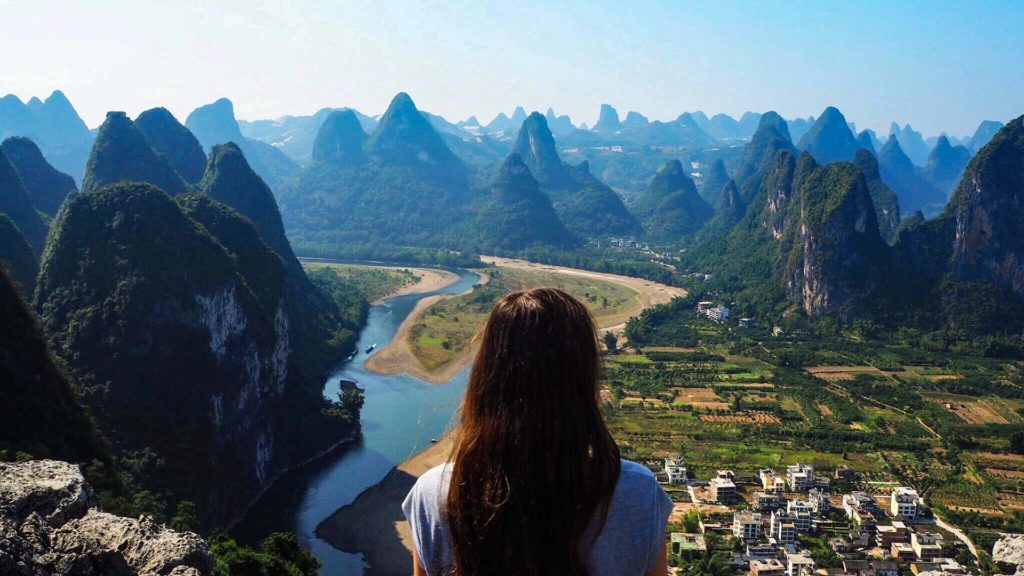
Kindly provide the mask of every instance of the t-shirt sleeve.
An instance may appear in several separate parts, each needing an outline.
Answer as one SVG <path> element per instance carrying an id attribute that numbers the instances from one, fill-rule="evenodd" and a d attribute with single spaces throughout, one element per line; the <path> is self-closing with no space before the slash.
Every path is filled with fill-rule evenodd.
<path id="1" fill-rule="evenodd" d="M 423 491 L 421 483 L 416 482 L 402 503 L 402 510 L 409 524 L 411 538 L 414 546 L 414 552 L 419 559 L 422 566 L 431 566 L 424 557 L 422 551 L 426 550 L 423 535 L 430 533 L 430 515 L 423 500 Z"/>
<path id="2" fill-rule="evenodd" d="M 648 560 L 645 572 L 649 572 L 656 569 L 662 547 L 665 543 L 665 536 L 668 519 L 674 507 L 673 502 L 662 487 L 652 477 L 653 491 L 653 524 L 651 530 L 651 547 L 648 554 Z"/>

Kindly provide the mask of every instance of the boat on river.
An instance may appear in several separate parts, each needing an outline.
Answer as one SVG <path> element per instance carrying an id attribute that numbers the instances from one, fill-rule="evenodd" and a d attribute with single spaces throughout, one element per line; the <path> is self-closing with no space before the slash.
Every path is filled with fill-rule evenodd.
<path id="1" fill-rule="evenodd" d="M 365 351 L 368 355 L 370 353 L 376 348 L 377 344 L 378 343 L 373 343 L 368 348 L 367 347 Z"/>

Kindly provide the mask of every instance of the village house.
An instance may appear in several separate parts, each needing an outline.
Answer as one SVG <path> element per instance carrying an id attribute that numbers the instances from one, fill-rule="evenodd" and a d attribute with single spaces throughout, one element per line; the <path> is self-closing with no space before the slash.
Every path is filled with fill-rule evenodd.
<path id="1" fill-rule="evenodd" d="M 767 558 L 776 556 L 778 550 L 777 545 L 770 542 L 760 542 L 756 543 L 748 544 L 746 548 L 746 553 L 749 558 Z"/>
<path id="2" fill-rule="evenodd" d="M 769 512 L 778 508 L 782 505 L 782 501 L 777 493 L 765 491 L 755 491 L 752 496 L 751 501 L 752 505 L 760 511 L 763 512 Z"/>
<path id="3" fill-rule="evenodd" d="M 895 521 L 890 525 L 881 525 L 876 527 L 876 537 L 878 546 L 883 549 L 888 550 L 895 543 L 910 543 L 910 529 L 902 522 Z"/>
<path id="4" fill-rule="evenodd" d="M 706 543 L 705 538 L 702 534 L 674 532 L 670 534 L 670 550 L 673 555 L 683 555 L 694 554 L 706 551 Z"/>
<path id="5" fill-rule="evenodd" d="M 710 481 L 709 486 L 711 500 L 720 503 L 729 503 L 734 501 L 736 497 L 736 486 L 734 482 L 734 474 L 730 471 L 719 470 L 717 476 Z"/>
<path id="6" fill-rule="evenodd" d="M 930 562 L 941 556 L 943 540 L 941 534 L 924 532 L 915 532 L 911 534 L 911 545 L 917 558 L 924 562 Z"/>
<path id="7" fill-rule="evenodd" d="M 814 510 L 808 502 L 797 499 L 787 501 L 786 511 L 788 515 L 792 520 L 798 533 L 808 533 L 812 531 L 812 522 L 814 515 Z"/>
<path id="8" fill-rule="evenodd" d="M 769 558 L 765 559 L 749 560 L 749 569 L 751 576 L 784 576 L 786 573 L 786 566 L 779 560 L 775 558 Z"/>
<path id="9" fill-rule="evenodd" d="M 772 512 L 770 519 L 770 536 L 776 540 L 779 544 L 791 544 L 796 541 L 797 533 L 795 520 L 791 514 L 787 512 L 777 510 Z"/>
<path id="10" fill-rule="evenodd" d="M 786 481 L 771 468 L 764 468 L 759 471 L 759 476 L 763 490 L 778 493 L 784 492 L 786 487 Z"/>
<path id="11" fill-rule="evenodd" d="M 752 541 L 760 539 L 762 534 L 762 516 L 760 513 L 742 512 L 734 512 L 733 519 L 732 532 L 735 537 L 740 538 L 746 541 Z"/>
<path id="12" fill-rule="evenodd" d="M 667 476 L 670 484 L 686 484 L 688 475 L 684 460 L 680 457 L 666 457 L 664 463 L 664 470 Z"/>
<path id="13" fill-rule="evenodd" d="M 956 560 L 948 558 L 938 558 L 930 562 L 916 562 L 911 564 L 910 568 L 911 572 L 917 576 L 933 574 L 951 574 L 955 575 L 967 573 L 966 569 Z"/>
<path id="14" fill-rule="evenodd" d="M 917 558 L 913 546 L 909 543 L 894 542 L 890 547 L 890 555 L 895 559 L 902 561 L 911 561 Z"/>
<path id="15" fill-rule="evenodd" d="M 815 567 L 815 561 L 811 557 L 801 553 L 791 554 L 786 553 L 787 567 L 786 572 L 787 576 L 808 576 L 814 573 Z"/>
<path id="16" fill-rule="evenodd" d="M 831 497 L 828 492 L 817 488 L 812 488 L 808 494 L 810 507 L 815 514 L 824 516 L 830 513 L 831 509 Z"/>
<path id="17" fill-rule="evenodd" d="M 796 464 L 787 466 L 787 483 L 790 491 L 797 492 L 808 492 L 815 484 L 815 476 L 813 467 L 798 461 Z"/>
<path id="18" fill-rule="evenodd" d="M 878 560 L 871 562 L 871 566 L 877 576 L 898 576 L 899 572 L 899 568 L 897 562 L 893 561 Z"/>
<path id="19" fill-rule="evenodd" d="M 922 503 L 917 491 L 911 488 L 903 487 L 897 487 L 892 491 L 890 499 L 890 513 L 897 518 L 902 518 L 909 521 L 915 520 L 917 516 Z"/>

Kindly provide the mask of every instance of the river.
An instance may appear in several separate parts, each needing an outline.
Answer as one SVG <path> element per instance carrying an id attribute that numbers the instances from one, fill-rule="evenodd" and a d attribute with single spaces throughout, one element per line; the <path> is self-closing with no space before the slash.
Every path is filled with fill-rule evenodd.
<path id="1" fill-rule="evenodd" d="M 323 386 L 325 397 L 336 398 L 340 379 L 354 380 L 365 392 L 365 403 L 361 413 L 362 433 L 361 439 L 283 477 L 261 497 L 231 533 L 242 542 L 253 544 L 272 532 L 286 530 L 294 532 L 302 545 L 310 549 L 322 564 L 321 574 L 328 576 L 362 575 L 365 565 L 360 555 L 343 553 L 315 536 L 316 526 L 341 507 L 353 502 L 360 493 L 381 481 L 391 468 L 427 447 L 432 439 L 441 437 L 450 424 L 466 384 L 469 367 L 465 368 L 444 384 L 430 384 L 406 374 L 387 376 L 375 374 L 364 369 L 363 365 L 369 356 L 365 351 L 373 343 L 379 349 L 391 341 L 402 322 L 412 311 L 419 299 L 438 294 L 455 294 L 467 291 L 479 280 L 479 275 L 459 270 L 460 277 L 455 283 L 436 291 L 398 296 L 371 307 L 366 324 L 359 336 L 356 356 L 333 371 Z"/>

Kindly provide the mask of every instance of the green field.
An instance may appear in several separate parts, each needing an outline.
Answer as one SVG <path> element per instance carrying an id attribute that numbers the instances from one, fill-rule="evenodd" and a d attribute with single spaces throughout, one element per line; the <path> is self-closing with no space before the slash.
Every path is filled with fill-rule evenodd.
<path id="1" fill-rule="evenodd" d="M 368 302 L 373 302 L 407 285 L 417 283 L 419 278 L 413 271 L 406 269 L 353 264 L 328 263 L 316 262 L 304 262 L 303 266 L 307 273 L 313 273 L 322 269 L 329 269 L 333 271 L 340 277 L 352 283 Z"/>
<path id="2" fill-rule="evenodd" d="M 767 330 L 741 330 L 712 323 L 685 309 L 658 323 L 641 319 L 625 332 L 642 348 L 607 357 L 603 395 L 606 418 L 624 456 L 658 468 L 665 455 L 682 455 L 697 478 L 708 479 L 719 468 L 733 469 L 742 481 L 753 482 L 759 467 L 782 467 L 800 460 L 812 464 L 827 476 L 840 464 L 859 472 L 861 489 L 876 490 L 886 482 L 913 485 L 938 512 L 987 538 L 985 529 L 1024 527 L 1024 385 L 1018 361 L 938 353 L 897 342 L 862 341 L 840 333 L 803 333 L 775 339 Z"/>
<path id="3" fill-rule="evenodd" d="M 494 305 L 500 297 L 512 291 L 541 286 L 557 287 L 575 296 L 585 303 L 600 324 L 623 322 L 629 315 L 638 311 L 637 292 L 613 282 L 563 274 L 555 272 L 502 267 L 482 269 L 478 272 L 488 275 L 488 282 L 475 288 L 472 292 L 443 300 L 429 307 L 411 328 L 410 336 L 413 352 L 425 368 L 432 370 L 447 365 L 468 348 L 472 339 L 482 327 Z"/>

